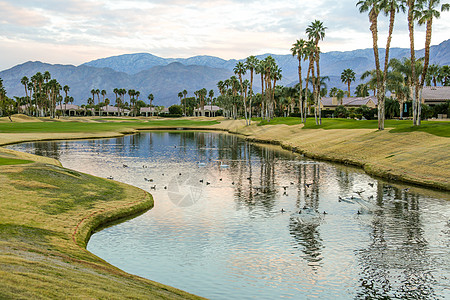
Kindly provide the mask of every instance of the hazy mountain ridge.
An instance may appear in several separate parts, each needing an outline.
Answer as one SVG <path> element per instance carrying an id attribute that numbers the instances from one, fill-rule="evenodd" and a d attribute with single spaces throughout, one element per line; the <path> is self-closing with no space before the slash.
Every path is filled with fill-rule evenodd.
<path id="1" fill-rule="evenodd" d="M 92 97 L 90 90 L 94 88 L 107 91 L 107 97 L 114 101 L 115 97 L 112 91 L 115 88 L 122 88 L 139 90 L 141 94 L 140 99 L 147 101 L 147 95 L 152 92 L 155 97 L 154 104 L 167 106 L 179 102 L 177 93 L 185 89 L 189 92 L 188 96 L 193 96 L 194 91 L 203 88 L 214 89 L 217 95 L 217 82 L 228 78 L 233 75 L 233 69 L 237 62 L 246 60 L 226 60 L 211 56 L 197 56 L 183 59 L 163 58 L 146 53 L 128 54 L 95 60 L 78 66 L 57 64 L 53 65 L 40 62 L 28 62 L 0 72 L 0 76 L 3 80 L 8 96 L 25 96 L 24 86 L 19 82 L 23 76 L 31 77 L 37 72 L 49 71 L 53 77 L 63 86 L 67 84 L 70 88 L 69 94 L 74 97 L 76 104 L 85 104 L 87 98 Z M 347 68 L 351 68 L 357 73 L 357 81 L 352 84 L 352 92 L 360 82 L 359 77 L 365 71 L 374 68 L 373 49 L 362 49 L 342 52 L 335 51 L 321 54 L 321 76 L 329 76 L 330 80 L 327 84 L 328 88 L 335 86 L 344 90 L 348 88 L 340 81 L 340 73 Z M 295 85 L 298 81 L 298 59 L 290 55 L 279 55 L 263 54 L 256 57 L 262 59 L 270 55 L 274 58 L 282 70 L 283 77 L 279 84 L 289 86 Z M 431 47 L 430 62 L 442 65 L 450 64 L 450 39 L 440 44 Z M 392 48 L 390 54 L 391 58 L 409 57 L 409 48 Z M 259 76 L 255 76 L 254 91 L 260 90 Z M 302 62 L 303 76 L 306 77 L 307 62 Z M 380 60 L 384 61 L 384 49 L 380 49 Z M 417 57 L 423 56 L 424 50 L 418 50 Z"/>
<path id="2" fill-rule="evenodd" d="M 215 88 L 218 81 L 231 76 L 233 72 L 223 69 L 219 69 L 201 66 L 186 66 L 180 63 L 173 63 L 163 66 L 157 66 L 133 75 L 115 71 L 109 68 L 99 68 L 82 65 L 77 67 L 72 65 L 55 65 L 38 62 L 27 62 L 4 71 L 0 72 L 0 78 L 2 78 L 9 97 L 18 96 L 25 96 L 24 86 L 20 82 L 23 75 L 29 78 L 38 72 L 49 71 L 53 78 L 57 80 L 63 86 L 67 84 L 70 88 L 69 94 L 75 98 L 74 104 L 86 104 L 86 100 L 93 95 L 89 92 L 93 89 L 107 90 L 107 96 L 114 104 L 115 96 L 112 89 L 120 88 L 140 90 L 140 99 L 148 102 L 147 97 L 150 92 L 155 96 L 154 105 L 169 105 L 179 102 L 177 96 L 178 92 L 187 89 L 191 97 L 194 91 L 204 87 Z M 129 101 L 128 96 L 124 98 Z"/>

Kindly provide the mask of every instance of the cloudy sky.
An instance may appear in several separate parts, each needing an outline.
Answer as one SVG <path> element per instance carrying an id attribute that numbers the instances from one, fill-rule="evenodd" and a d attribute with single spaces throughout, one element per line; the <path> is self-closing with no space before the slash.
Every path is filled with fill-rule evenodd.
<path id="1" fill-rule="evenodd" d="M 303 38 L 305 29 L 314 19 L 322 20 L 327 28 L 326 37 L 320 46 L 323 52 L 370 48 L 372 44 L 367 13 L 360 14 L 355 6 L 356 0 L 197 0 L 0 0 L 0 71 L 30 60 L 39 60 L 45 62 L 77 65 L 98 58 L 129 53 L 147 52 L 162 57 L 188 57 L 198 55 L 214 55 L 225 59 L 240 58 L 265 53 L 288 54 L 291 46 L 296 39 Z M 446 12 L 434 23 L 432 44 L 438 44 L 450 37 L 450 13 Z M 401 14 L 398 18 L 392 46 L 409 47 L 409 42 L 405 14 Z M 424 27 L 417 29 L 417 48 L 423 48 L 424 40 Z M 380 17 L 380 40 L 385 39 L 387 17 Z"/>

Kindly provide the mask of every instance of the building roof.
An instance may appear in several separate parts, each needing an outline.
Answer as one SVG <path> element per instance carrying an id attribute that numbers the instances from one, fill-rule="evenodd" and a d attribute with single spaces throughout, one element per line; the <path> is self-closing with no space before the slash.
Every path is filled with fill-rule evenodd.
<path id="1" fill-rule="evenodd" d="M 215 105 L 205 105 L 204 108 L 205 111 L 209 111 L 216 112 L 220 110 L 222 110 L 222 108 Z M 195 111 L 201 110 L 200 109 L 200 108 L 196 108 Z"/>
<path id="2" fill-rule="evenodd" d="M 169 111 L 168 108 L 163 108 L 162 110 L 158 110 L 157 107 L 141 107 L 140 110 L 141 113 L 149 112 L 152 113 L 160 111 L 163 112 L 167 112 Z"/>
<path id="3" fill-rule="evenodd" d="M 424 101 L 431 100 L 439 100 L 443 101 L 450 100 L 450 86 L 446 86 L 436 87 L 424 86 L 422 92 L 422 98 L 426 100 Z"/>
<path id="4" fill-rule="evenodd" d="M 81 108 L 80 106 L 72 104 L 65 104 L 59 105 L 60 104 L 56 105 L 56 110 L 80 110 Z"/>
<path id="5" fill-rule="evenodd" d="M 367 97 L 346 97 L 342 99 L 342 105 L 345 106 L 358 106 L 367 105 L 367 103 L 371 100 L 376 106 L 377 104 L 377 97 L 373 96 L 369 96 Z M 333 104 L 333 98 L 331 97 L 323 97 L 321 100 L 323 106 L 331 107 L 335 107 L 341 105 L 339 104 Z"/>

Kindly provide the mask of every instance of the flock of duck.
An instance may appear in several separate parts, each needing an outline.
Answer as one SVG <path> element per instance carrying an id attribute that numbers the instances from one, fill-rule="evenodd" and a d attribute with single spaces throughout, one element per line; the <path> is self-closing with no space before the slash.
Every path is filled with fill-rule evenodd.
<path id="1" fill-rule="evenodd" d="M 370 202 L 374 199 L 373 194 L 366 198 L 362 195 L 366 190 L 353 191 L 357 196 L 352 195 L 352 196 L 343 197 L 339 195 L 337 201 L 343 203 L 355 205 L 360 205 L 356 213 L 359 215 L 365 212 L 369 213 L 379 209 L 376 205 Z M 304 207 L 297 212 L 296 212 L 291 215 L 301 223 L 308 223 L 320 221 L 322 217 L 328 214 L 325 210 L 321 213 L 316 209 L 314 209 L 305 205 Z M 266 192 L 262 187 L 253 187 L 256 190 L 255 197 Z M 282 185 L 283 196 L 288 196 L 287 192 L 289 185 Z M 226 169 L 230 167 L 230 165 L 224 163 L 220 160 L 219 168 Z M 207 167 L 208 163 L 200 161 L 196 163 L 199 168 Z M 211 182 L 200 178 L 199 183 L 210 185 Z M 313 183 L 305 183 L 304 186 L 306 190 L 313 186 Z M 144 181 L 151 183 L 155 181 L 151 178 L 144 177 Z M 156 190 L 157 186 L 154 184 L 149 188 L 152 190 Z M 384 188 L 388 189 L 392 189 L 393 187 L 389 185 L 385 185 Z M 129 167 L 126 163 L 121 166 L 126 169 Z M 369 187 L 374 187 L 374 183 L 368 183 Z M 285 213 L 287 212 L 283 207 L 280 213 Z M 409 192 L 409 188 L 406 188 L 401 191 Z M 305 197 L 310 198 L 310 193 L 306 193 Z M 111 175 L 107 179 L 114 179 Z M 148 168 L 144 164 L 142 168 Z M 294 182 L 290 182 L 290 185 L 294 185 Z M 164 185 L 164 189 L 169 188 Z M 160 175 L 164 176 L 166 174 L 163 173 Z M 235 185 L 234 181 L 230 184 Z M 181 176 L 182 172 L 177 175 Z M 222 181 L 221 177 L 218 181 Z M 251 179 L 249 176 L 247 179 Z"/>

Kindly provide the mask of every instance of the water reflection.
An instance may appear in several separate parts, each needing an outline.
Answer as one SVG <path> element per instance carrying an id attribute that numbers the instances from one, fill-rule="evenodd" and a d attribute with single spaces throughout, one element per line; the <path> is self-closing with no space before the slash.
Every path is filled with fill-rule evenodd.
<path id="1" fill-rule="evenodd" d="M 104 230 L 94 235 L 88 245 L 89 250 L 124 270 L 213 299 L 248 298 L 272 299 L 277 298 L 376 299 L 399 298 L 442 299 L 449 298 L 450 259 L 449 246 L 450 234 L 448 194 L 388 183 L 371 178 L 358 169 L 309 160 L 271 146 L 249 143 L 233 135 L 193 132 L 151 132 L 110 139 L 48 143 L 30 143 L 9 147 L 59 159 L 64 166 L 103 177 L 110 177 L 150 191 L 155 196 L 155 208 L 140 217 Z"/>

